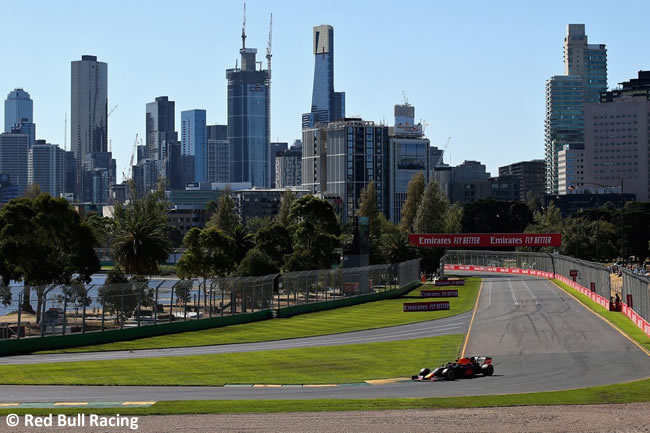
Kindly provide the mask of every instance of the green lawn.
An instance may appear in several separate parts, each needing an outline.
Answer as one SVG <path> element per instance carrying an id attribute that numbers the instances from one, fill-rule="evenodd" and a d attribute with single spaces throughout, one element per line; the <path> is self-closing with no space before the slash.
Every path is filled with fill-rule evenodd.
<path id="1" fill-rule="evenodd" d="M 618 404 L 650 401 L 650 379 L 627 383 L 562 391 L 520 394 L 461 397 L 412 398 L 388 399 L 338 399 L 300 400 L 228 400 L 196 401 L 161 401 L 150 407 L 143 408 L 83 409 L 0 409 L 0 416 L 12 413 L 19 414 L 46 415 L 50 413 L 76 414 L 80 413 L 104 415 L 147 415 L 227 413 L 268 413 L 291 412 L 345 411 L 457 408 L 469 408 L 511 406 L 597 404 Z"/>
<path id="2" fill-rule="evenodd" d="M 226 354 L 101 361 L 0 366 L 0 384 L 81 385 L 192 385 L 257 384 L 319 384 L 358 383 L 367 380 L 410 376 L 417 373 L 422 367 L 433 367 L 456 357 L 464 336 L 457 334 L 421 339 L 391 342 L 373 343 Z"/>
<path id="3" fill-rule="evenodd" d="M 650 338 L 628 318 L 623 313 L 610 311 L 590 299 L 590 298 L 558 280 L 553 280 L 553 282 L 563 289 L 577 298 L 582 303 L 590 309 L 606 319 L 617 327 L 631 338 L 640 344 L 648 350 L 650 350 Z"/>
<path id="4" fill-rule="evenodd" d="M 446 311 L 416 312 L 402 312 L 403 302 L 416 301 L 421 289 L 432 288 L 426 285 L 412 291 L 401 298 L 371 302 L 363 304 L 331 310 L 300 315 L 285 319 L 277 318 L 271 320 L 184 333 L 146 338 L 129 341 L 73 348 L 56 351 L 40 352 L 44 353 L 79 352 L 147 349 L 212 345 L 234 343 L 257 342 L 331 334 L 393 326 L 447 317 L 471 310 L 474 304 L 480 284 L 480 278 L 466 278 L 466 286 L 459 287 L 459 298 L 448 298 L 451 309 Z"/>

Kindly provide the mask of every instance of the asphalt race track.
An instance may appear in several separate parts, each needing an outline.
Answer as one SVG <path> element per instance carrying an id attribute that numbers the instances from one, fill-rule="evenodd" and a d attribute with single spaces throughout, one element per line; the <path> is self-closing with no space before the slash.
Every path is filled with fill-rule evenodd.
<path id="1" fill-rule="evenodd" d="M 376 329 L 329 335 L 254 343 L 228 344 L 221 345 L 128 351 L 94 352 L 12 356 L 0 358 L 0 365 L 17 364 L 29 364 L 59 362 L 87 361 L 179 356 L 261 351 L 308 347 L 331 346 L 416 339 L 444 335 L 465 333 L 471 317 L 471 311 L 459 315 L 436 320 Z"/>
<path id="2" fill-rule="evenodd" d="M 381 385 L 355 384 L 326 387 L 296 387 L 268 388 L 248 386 L 227 387 L 139 387 L 75 386 L 0 386 L 0 402 L 66 401 L 236 399 L 387 398 L 394 397 L 422 397 L 499 394 L 558 390 L 618 383 L 650 376 L 650 358 L 634 344 L 555 285 L 545 279 L 527 276 L 486 274 L 465 355 L 490 355 L 494 357 L 495 375 L 491 377 L 431 383 L 403 382 Z M 387 341 L 405 338 L 419 338 L 436 334 L 420 334 L 426 327 L 447 333 L 463 332 L 468 314 L 441 320 L 376 330 L 276 342 L 235 345 L 228 345 L 232 349 L 261 350 L 292 347 L 283 344 L 303 343 L 314 346 L 319 341 L 329 345 L 359 342 L 354 336 L 373 338 L 362 341 Z M 445 331 L 453 323 L 464 323 L 461 330 Z M 101 355 L 124 357 L 125 352 L 110 352 Z M 42 355 L 29 355 L 23 359 L 47 359 Z M 251 377 L 251 384 L 262 382 Z M 188 348 L 182 350 L 203 349 L 207 348 Z"/>

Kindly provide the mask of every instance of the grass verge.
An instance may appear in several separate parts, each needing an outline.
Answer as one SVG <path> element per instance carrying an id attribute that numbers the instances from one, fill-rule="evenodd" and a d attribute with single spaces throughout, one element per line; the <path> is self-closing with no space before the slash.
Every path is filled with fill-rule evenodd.
<path id="1" fill-rule="evenodd" d="M 553 282 L 564 290 L 572 295 L 576 298 L 583 304 L 593 311 L 613 324 L 635 341 L 650 351 L 650 338 L 629 319 L 622 313 L 610 311 L 604 308 L 599 304 L 593 301 L 587 296 L 574 289 L 562 282 L 554 279 Z"/>
<path id="2" fill-rule="evenodd" d="M 277 318 L 272 320 L 176 334 L 146 338 L 128 341 L 80 347 L 38 353 L 53 353 L 151 349 L 256 342 L 323 335 L 379 328 L 407 324 L 452 316 L 472 309 L 480 286 L 480 278 L 471 277 L 466 279 L 466 285 L 459 288 L 459 298 L 447 298 L 450 302 L 450 310 L 443 311 L 403 312 L 402 307 L 404 302 L 416 300 L 421 289 L 431 288 L 431 286 L 422 286 L 399 298 L 379 301 L 331 310 L 300 315 L 285 319 Z"/>
<path id="3" fill-rule="evenodd" d="M 436 366 L 456 357 L 464 336 L 456 334 L 429 338 L 388 342 L 276 350 L 226 354 L 78 362 L 0 366 L 0 384 L 45 385 L 166 385 L 218 386 L 228 384 L 325 384 L 358 383 L 366 380 L 410 376 L 425 366 Z M 252 372 L 264 372 L 259 375 Z"/>
<path id="4" fill-rule="evenodd" d="M 645 402 L 650 402 L 650 378 L 638 381 L 620 384 L 561 391 L 534 393 L 461 397 L 411 398 L 387 399 L 329 399 L 307 400 L 225 400 L 183 401 L 161 401 L 150 407 L 144 408 L 84 409 L 0 409 L 0 416 L 12 413 L 20 414 L 46 415 L 50 413 L 76 414 L 81 413 L 104 415 L 114 414 L 127 415 L 210 414 L 243 413 L 315 412 L 324 411 L 357 411 L 419 409 L 466 408 L 513 406 L 615 404 Z"/>

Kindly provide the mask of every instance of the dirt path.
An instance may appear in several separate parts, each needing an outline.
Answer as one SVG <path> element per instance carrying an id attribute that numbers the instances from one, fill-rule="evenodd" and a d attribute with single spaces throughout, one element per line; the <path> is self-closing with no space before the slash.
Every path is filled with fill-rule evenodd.
<path id="1" fill-rule="evenodd" d="M 542 432 L 546 433 L 567 432 L 581 433 L 610 432 L 650 432 L 650 403 L 641 404 L 578 406 L 513 407 L 472 409 L 409 410 L 400 411 L 292 413 L 274 414 L 151 416 L 137 419 L 138 432 L 148 433 L 179 432 L 321 432 L 364 432 L 383 433 L 406 432 Z M 50 428 L 46 431 L 118 432 L 137 431 L 126 428 L 85 428 L 78 429 Z M 16 427 L 6 431 L 5 419 L 0 421 L 0 431 L 23 432 L 34 432 L 40 429 Z"/>

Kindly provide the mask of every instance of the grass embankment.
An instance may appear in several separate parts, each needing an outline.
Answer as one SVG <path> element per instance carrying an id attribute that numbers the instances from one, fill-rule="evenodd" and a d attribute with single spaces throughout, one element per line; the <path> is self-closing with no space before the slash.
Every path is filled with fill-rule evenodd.
<path id="1" fill-rule="evenodd" d="M 417 409 L 468 408 L 510 406 L 613 404 L 644 402 L 650 401 L 650 379 L 627 383 L 571 390 L 537 393 L 459 397 L 380 399 L 349 399 L 289 400 L 245 400 L 161 401 L 150 407 L 142 408 L 86 409 L 0 409 L 0 416 L 11 413 L 20 414 L 45 415 L 52 413 L 76 414 L 80 413 L 104 415 L 141 415 L 251 413 L 306 412 L 333 411 L 357 411 Z"/>
<path id="2" fill-rule="evenodd" d="M 267 341 L 332 334 L 393 326 L 449 317 L 472 309 L 480 286 L 480 278 L 466 278 L 466 285 L 459 287 L 459 298 L 445 298 L 450 302 L 450 310 L 445 311 L 403 312 L 402 308 L 403 302 L 416 301 L 421 289 L 432 288 L 428 285 L 424 285 L 399 298 L 372 302 L 325 311 L 305 314 L 283 319 L 277 318 L 272 320 L 176 334 L 98 345 L 87 346 L 39 353 L 81 352 L 148 349 L 199 346 Z"/>
<path id="3" fill-rule="evenodd" d="M 323 384 L 358 383 L 366 380 L 410 376 L 425 366 L 436 366 L 456 357 L 464 336 L 456 334 L 415 340 L 304 348 L 227 354 L 79 362 L 0 366 L 0 384 L 81 385 L 189 385 L 260 384 Z"/>
<path id="4" fill-rule="evenodd" d="M 631 338 L 650 351 L 650 338 L 628 318 L 623 313 L 610 311 L 604 308 L 599 304 L 593 301 L 587 296 L 572 288 L 559 280 L 553 280 L 554 283 L 567 292 L 575 297 L 583 304 L 590 309 L 613 324 L 626 334 Z"/>

